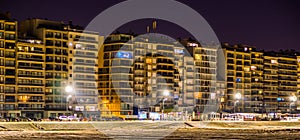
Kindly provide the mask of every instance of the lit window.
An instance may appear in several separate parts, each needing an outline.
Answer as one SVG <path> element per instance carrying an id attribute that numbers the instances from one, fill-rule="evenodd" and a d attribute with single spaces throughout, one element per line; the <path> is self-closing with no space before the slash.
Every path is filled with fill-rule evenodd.
<path id="1" fill-rule="evenodd" d="M 278 63 L 277 60 L 271 60 L 272 65 L 273 64 L 277 64 Z"/>
<path id="2" fill-rule="evenodd" d="M 147 58 L 146 61 L 147 64 L 151 64 L 152 63 L 152 59 L 151 58 Z"/>
<path id="3" fill-rule="evenodd" d="M 195 59 L 197 60 L 201 59 L 201 58 L 200 54 L 195 54 Z"/>
<path id="4" fill-rule="evenodd" d="M 197 47 L 199 45 L 195 43 L 188 43 L 188 46 L 195 47 Z"/>
<path id="5" fill-rule="evenodd" d="M 75 47 L 77 48 L 81 48 L 83 46 L 80 44 L 76 44 Z"/>
<path id="6" fill-rule="evenodd" d="M 251 70 L 256 70 L 258 68 L 255 66 L 251 66 Z"/>

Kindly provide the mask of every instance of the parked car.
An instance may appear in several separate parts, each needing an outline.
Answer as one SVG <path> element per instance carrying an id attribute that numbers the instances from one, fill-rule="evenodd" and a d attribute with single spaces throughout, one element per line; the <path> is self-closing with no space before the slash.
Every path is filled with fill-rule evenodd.
<path id="1" fill-rule="evenodd" d="M 66 118 L 70 121 L 78 121 L 80 119 L 74 116 L 69 116 Z"/>
<path id="2" fill-rule="evenodd" d="M 68 121 L 69 120 L 67 116 L 59 116 L 58 120 L 59 119 L 61 121 Z"/>

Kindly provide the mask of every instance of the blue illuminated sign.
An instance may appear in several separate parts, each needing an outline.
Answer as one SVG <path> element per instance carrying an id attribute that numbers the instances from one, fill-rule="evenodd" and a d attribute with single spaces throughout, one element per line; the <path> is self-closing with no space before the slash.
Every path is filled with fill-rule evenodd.
<path id="1" fill-rule="evenodd" d="M 116 54 L 116 58 L 127 58 L 131 59 L 132 58 L 132 54 L 129 52 L 117 52 Z"/>

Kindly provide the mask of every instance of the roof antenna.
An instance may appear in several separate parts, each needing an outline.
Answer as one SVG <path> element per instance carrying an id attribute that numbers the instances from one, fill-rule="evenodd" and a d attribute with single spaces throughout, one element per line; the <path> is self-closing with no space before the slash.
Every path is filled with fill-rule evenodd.
<path id="1" fill-rule="evenodd" d="M 147 26 L 147 33 L 150 33 L 150 28 L 151 27 Z"/>
<path id="2" fill-rule="evenodd" d="M 157 25 L 157 23 L 155 19 L 152 24 L 152 28 L 154 32 L 155 32 Z"/>

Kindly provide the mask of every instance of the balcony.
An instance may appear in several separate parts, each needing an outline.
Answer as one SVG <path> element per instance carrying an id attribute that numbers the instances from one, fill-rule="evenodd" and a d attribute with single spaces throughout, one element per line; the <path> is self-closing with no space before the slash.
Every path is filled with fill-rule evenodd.
<path id="1" fill-rule="evenodd" d="M 15 84 L 15 81 L 5 81 L 5 84 Z"/>
<path id="2" fill-rule="evenodd" d="M 55 60 L 56 63 L 61 63 L 61 60 Z"/>
<path id="3" fill-rule="evenodd" d="M 60 35 L 55 35 L 55 38 L 60 39 L 63 37 Z"/>
<path id="4" fill-rule="evenodd" d="M 80 104 L 99 104 L 97 102 L 93 101 L 89 102 L 77 102 Z"/>
<path id="5" fill-rule="evenodd" d="M 95 73 L 97 71 L 85 70 L 74 70 L 74 72 L 85 73 Z"/>
<path id="6" fill-rule="evenodd" d="M 15 64 L 5 64 L 6 67 L 15 67 Z"/>
<path id="7" fill-rule="evenodd" d="M 46 51 L 46 54 L 53 54 L 54 51 L 50 50 L 52 51 Z"/>
<path id="8" fill-rule="evenodd" d="M 68 64 L 68 61 L 64 60 L 62 62 L 66 64 Z"/>
<path id="9" fill-rule="evenodd" d="M 46 70 L 53 70 L 53 67 L 46 67 Z"/>
<path id="10" fill-rule="evenodd" d="M 18 77 L 29 77 L 40 78 L 44 78 L 44 76 L 42 75 L 26 75 L 18 74 Z"/>
<path id="11" fill-rule="evenodd" d="M 44 100 L 42 99 L 31 99 L 27 100 L 27 102 L 44 102 Z"/>
<path id="12" fill-rule="evenodd" d="M 61 108 L 63 107 L 54 108 L 50 108 L 46 106 L 45 110 L 56 111 L 65 111 L 66 109 L 66 107 Z"/>
<path id="13" fill-rule="evenodd" d="M 18 60 L 23 60 L 34 61 L 39 62 L 43 62 L 45 61 L 41 58 L 29 58 L 19 57 Z"/>
<path id="14" fill-rule="evenodd" d="M 55 54 L 59 55 L 63 54 L 59 51 L 55 51 Z"/>
<path id="15" fill-rule="evenodd" d="M 37 110 L 41 111 L 45 109 L 43 108 L 39 108 L 25 107 L 18 107 L 19 110 Z"/>
<path id="16" fill-rule="evenodd" d="M 11 31 L 15 32 L 16 30 L 16 28 L 14 27 L 7 27 L 6 26 L 5 31 Z"/>
<path id="17" fill-rule="evenodd" d="M 46 100 L 45 103 L 53 103 L 55 101 L 51 100 Z"/>
<path id="18" fill-rule="evenodd" d="M 46 46 L 53 46 L 55 44 L 52 42 L 47 42 L 46 40 Z"/>
<path id="19" fill-rule="evenodd" d="M 37 66 L 21 65 L 19 65 L 18 68 L 23 69 L 32 69 L 43 70 L 43 67 Z"/>
<path id="20" fill-rule="evenodd" d="M 5 99 L 5 102 L 16 102 L 16 100 L 14 99 Z"/>
<path id="21" fill-rule="evenodd" d="M 53 87 L 55 85 L 53 84 L 48 83 L 47 82 L 46 87 Z"/>
<path id="22" fill-rule="evenodd" d="M 18 83 L 18 85 L 22 85 L 35 86 L 43 86 L 45 84 L 37 83 Z"/>
<path id="23" fill-rule="evenodd" d="M 6 58 L 15 58 L 15 55 L 5 55 Z"/>
<path id="24" fill-rule="evenodd" d="M 3 92 L 8 93 L 15 93 L 15 90 L 6 90 Z"/>
<path id="25" fill-rule="evenodd" d="M 18 94 L 44 94 L 44 92 L 40 91 L 28 91 L 24 90 L 20 90 L 19 89 Z"/>

